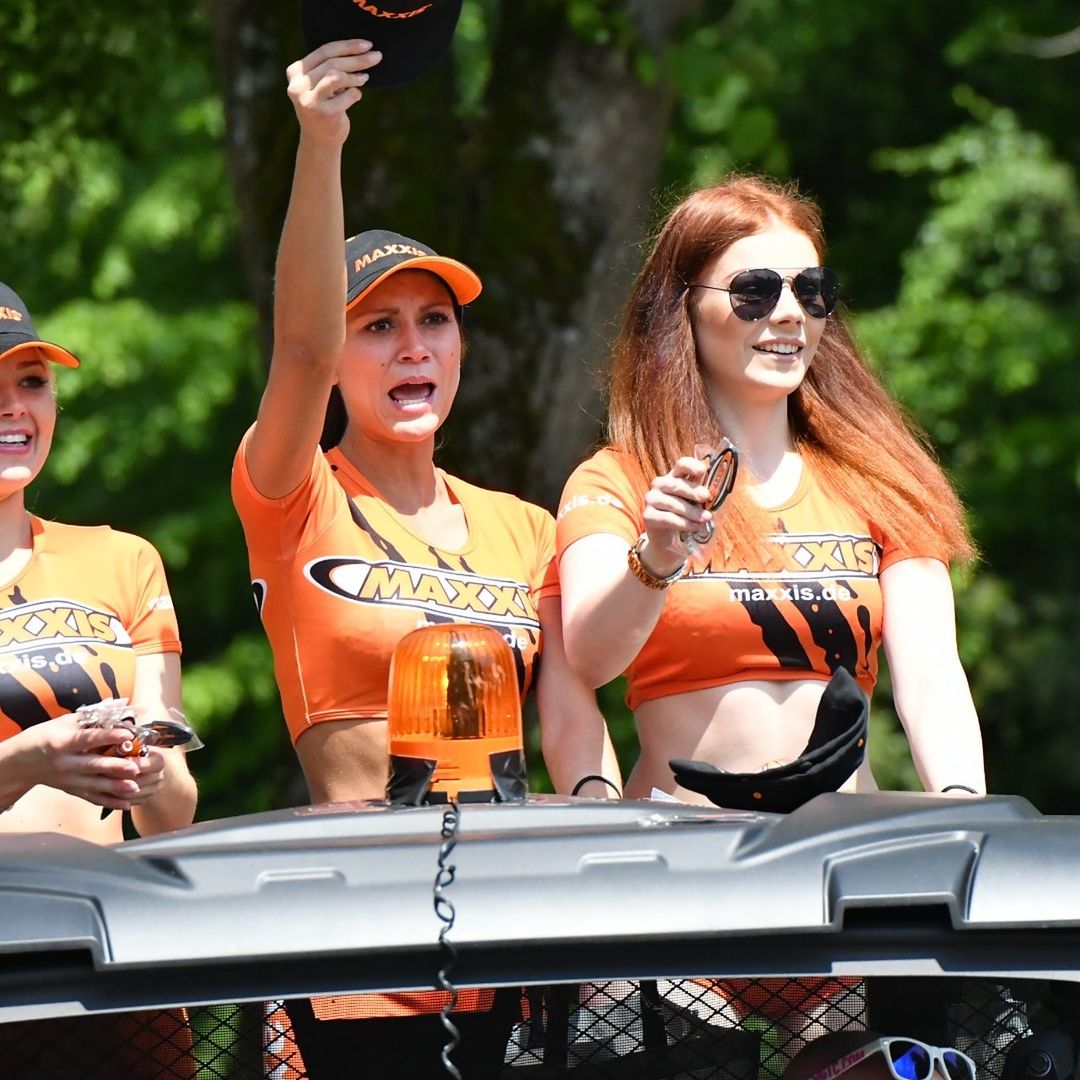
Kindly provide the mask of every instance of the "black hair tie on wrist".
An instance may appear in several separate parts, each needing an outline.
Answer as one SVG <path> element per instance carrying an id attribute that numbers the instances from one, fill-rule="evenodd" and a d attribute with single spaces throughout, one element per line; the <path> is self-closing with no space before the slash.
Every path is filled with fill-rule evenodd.
<path id="1" fill-rule="evenodd" d="M 973 788 L 963 784 L 956 783 L 948 785 L 941 789 L 941 793 L 946 793 L 953 790 L 960 790 L 968 793 L 972 795 L 978 795 L 979 793 Z"/>
<path id="2" fill-rule="evenodd" d="M 598 781 L 605 784 L 613 790 L 618 797 L 622 798 L 622 793 L 616 785 L 604 776 L 597 774 L 588 774 L 580 779 L 575 785 L 571 792 L 571 796 L 577 796 L 583 786 L 590 781 Z"/>

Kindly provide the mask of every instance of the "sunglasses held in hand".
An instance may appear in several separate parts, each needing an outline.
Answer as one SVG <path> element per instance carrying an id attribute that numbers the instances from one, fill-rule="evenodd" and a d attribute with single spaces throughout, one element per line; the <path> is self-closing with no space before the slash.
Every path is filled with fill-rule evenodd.
<path id="1" fill-rule="evenodd" d="M 703 507 L 712 513 L 716 512 L 727 498 L 734 487 L 738 469 L 738 453 L 734 445 L 725 438 L 718 450 L 701 444 L 695 446 L 695 456 L 706 463 L 707 469 L 703 484 L 709 491 L 709 498 Z M 687 547 L 695 550 L 705 545 L 712 539 L 715 530 L 712 521 L 706 523 L 698 530 L 690 533 L 687 538 Z"/>
<path id="2" fill-rule="evenodd" d="M 178 747 L 188 751 L 199 749 L 204 745 L 178 709 L 169 709 L 170 718 L 157 717 L 148 721 L 141 719 L 142 710 L 129 704 L 126 698 L 117 698 L 79 707 L 75 712 L 79 728 L 105 728 L 122 727 L 130 733 L 131 737 L 126 744 L 110 745 L 99 750 L 103 755 L 128 756 L 145 755 L 151 746 L 167 748 Z M 129 743 L 128 749 L 120 749 Z"/>
<path id="3" fill-rule="evenodd" d="M 786 277 L 773 269 L 761 268 L 744 270 L 735 275 L 726 287 L 693 282 L 689 287 L 728 292 L 734 314 L 743 321 L 757 321 L 769 315 L 775 308 L 780 299 L 784 285 L 789 284 L 797 300 L 807 315 L 817 319 L 824 319 L 834 311 L 840 292 L 840 282 L 834 272 L 825 267 L 818 266 L 804 269 Z"/>
<path id="4" fill-rule="evenodd" d="M 151 746 L 167 748 L 175 747 L 188 751 L 199 749 L 204 745 L 193 729 L 187 724 L 183 713 L 173 707 L 168 710 L 169 718 L 157 717 L 148 721 L 141 719 L 142 709 L 129 704 L 126 698 L 120 697 L 78 707 L 75 711 L 79 728 L 103 728 L 122 727 L 130 736 L 124 743 L 108 745 L 97 750 L 103 755 L 127 757 L 146 756 Z M 113 812 L 109 807 L 102 807 L 100 820 L 104 820 Z"/>
<path id="5" fill-rule="evenodd" d="M 833 1080 L 876 1053 L 881 1053 L 892 1077 L 896 1080 L 931 1080 L 936 1066 L 945 1080 L 976 1080 L 975 1063 L 970 1057 L 956 1049 L 935 1047 L 910 1038 L 886 1037 L 874 1041 L 813 1074 L 809 1080 Z"/>

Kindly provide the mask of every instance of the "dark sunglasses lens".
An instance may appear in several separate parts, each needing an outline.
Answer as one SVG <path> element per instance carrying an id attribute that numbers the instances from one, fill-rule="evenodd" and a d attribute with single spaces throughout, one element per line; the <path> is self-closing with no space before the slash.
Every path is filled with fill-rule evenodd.
<path id="1" fill-rule="evenodd" d="M 950 1080 L 976 1080 L 970 1060 L 953 1050 L 947 1050 L 942 1054 Z"/>
<path id="2" fill-rule="evenodd" d="M 811 267 L 801 272 L 794 278 L 793 287 L 797 298 L 807 314 L 820 319 L 825 318 L 834 311 L 840 290 L 840 283 L 835 274 L 826 267 Z"/>
<path id="3" fill-rule="evenodd" d="M 925 1048 L 917 1044 L 903 1040 L 895 1040 L 889 1046 L 888 1050 L 895 1075 L 905 1080 L 929 1080 L 932 1072 L 932 1063 L 930 1055 Z"/>
<path id="4" fill-rule="evenodd" d="M 728 288 L 734 315 L 745 321 L 755 321 L 768 315 L 777 304 L 783 287 L 783 280 L 779 274 L 767 269 L 755 269 L 741 272 L 733 278 Z"/>

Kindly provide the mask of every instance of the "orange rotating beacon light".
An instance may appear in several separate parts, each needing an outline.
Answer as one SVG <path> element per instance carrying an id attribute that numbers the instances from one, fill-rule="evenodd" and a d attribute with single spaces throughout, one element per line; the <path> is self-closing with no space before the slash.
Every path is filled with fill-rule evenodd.
<path id="1" fill-rule="evenodd" d="M 450 623 L 421 627 L 402 638 L 393 652 L 390 668 L 388 714 L 390 769 L 386 798 L 392 803 L 414 806 L 453 802 L 502 802 L 523 800 L 527 792 L 520 699 L 513 654 L 499 630 L 478 624 Z"/>

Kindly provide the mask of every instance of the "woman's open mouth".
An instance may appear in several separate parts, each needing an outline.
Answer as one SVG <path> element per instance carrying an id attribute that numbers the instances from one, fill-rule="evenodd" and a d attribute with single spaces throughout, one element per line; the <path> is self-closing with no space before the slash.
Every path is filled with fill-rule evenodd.
<path id="1" fill-rule="evenodd" d="M 388 395 L 395 404 L 402 406 L 422 405 L 428 403 L 434 395 L 435 389 L 434 382 L 420 380 L 420 381 L 402 383 L 391 388 Z"/>
<path id="2" fill-rule="evenodd" d="M 31 436 L 25 432 L 0 434 L 0 454 L 7 455 L 18 455 L 23 454 L 29 450 L 32 442 Z"/>

